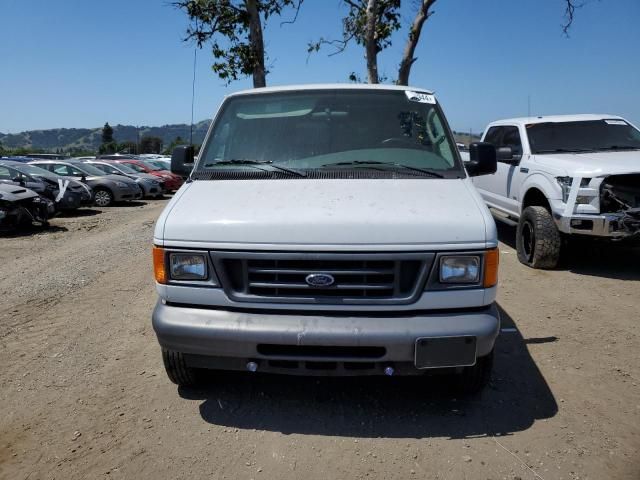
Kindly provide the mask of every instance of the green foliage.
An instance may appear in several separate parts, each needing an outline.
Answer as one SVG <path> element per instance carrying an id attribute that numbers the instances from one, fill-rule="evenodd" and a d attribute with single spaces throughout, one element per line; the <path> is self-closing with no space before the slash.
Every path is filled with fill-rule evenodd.
<path id="1" fill-rule="evenodd" d="M 118 150 L 118 144 L 114 141 L 110 142 L 101 144 L 98 150 L 99 154 L 112 154 L 117 152 Z"/>
<path id="2" fill-rule="evenodd" d="M 108 144 L 114 142 L 113 132 L 113 128 L 110 126 L 108 122 L 106 122 L 102 130 L 102 144 Z"/>
<path id="3" fill-rule="evenodd" d="M 134 154 L 138 154 L 138 146 L 136 142 L 130 141 L 125 141 L 123 142 L 118 144 L 117 147 L 117 152 L 122 153 Z"/>
<path id="4" fill-rule="evenodd" d="M 171 155 L 175 147 L 177 146 L 186 144 L 186 142 L 179 136 L 177 136 L 163 152 L 164 155 Z"/>
<path id="5" fill-rule="evenodd" d="M 162 140 L 160 137 L 152 136 L 143 136 L 140 140 L 140 153 L 144 153 L 157 154 L 161 152 L 162 148 Z"/>
<path id="6" fill-rule="evenodd" d="M 217 76 L 228 84 L 240 78 L 254 74 L 258 70 L 264 69 L 265 57 L 260 34 L 260 41 L 258 45 L 251 39 L 251 16 L 248 6 L 249 0 L 183 0 L 172 3 L 178 8 L 186 12 L 191 22 L 187 30 L 185 41 L 195 41 L 198 47 L 202 48 L 205 43 L 210 43 L 215 62 L 211 66 Z M 265 21 L 273 15 L 280 15 L 285 8 L 294 7 L 297 12 L 303 0 L 255 0 L 258 14 Z"/>
<path id="7" fill-rule="evenodd" d="M 330 55 L 334 55 L 343 52 L 352 41 L 361 46 L 365 46 L 367 6 L 367 0 L 345 0 L 344 2 L 348 7 L 347 15 L 342 20 L 342 39 L 331 39 L 321 38 L 317 41 L 308 43 L 307 48 L 308 53 L 318 52 L 325 45 L 334 48 Z M 393 33 L 400 29 L 402 20 L 400 12 L 400 0 L 378 0 L 376 12 L 375 33 L 376 50 L 378 53 L 390 46 Z M 349 81 L 359 81 L 359 76 L 352 72 L 349 76 Z"/>

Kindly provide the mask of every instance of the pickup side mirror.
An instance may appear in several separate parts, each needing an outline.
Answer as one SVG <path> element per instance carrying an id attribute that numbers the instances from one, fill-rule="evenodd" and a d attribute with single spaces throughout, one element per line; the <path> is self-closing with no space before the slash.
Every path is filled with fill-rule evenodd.
<path id="1" fill-rule="evenodd" d="M 470 176 L 478 176 L 492 174 L 496 173 L 497 167 L 496 149 L 493 144 L 485 142 L 474 142 L 469 145 L 469 152 L 470 160 L 465 165 L 467 171 Z"/>
<path id="2" fill-rule="evenodd" d="M 497 149 L 496 155 L 498 161 L 506 163 L 513 164 L 518 163 L 522 156 L 514 154 L 512 147 L 504 146 L 506 147 L 501 147 Z"/>
<path id="3" fill-rule="evenodd" d="M 183 178 L 188 177 L 194 165 L 194 147 L 191 145 L 182 145 L 177 147 L 172 151 L 171 164 L 171 172 L 178 175 L 182 176 Z"/>

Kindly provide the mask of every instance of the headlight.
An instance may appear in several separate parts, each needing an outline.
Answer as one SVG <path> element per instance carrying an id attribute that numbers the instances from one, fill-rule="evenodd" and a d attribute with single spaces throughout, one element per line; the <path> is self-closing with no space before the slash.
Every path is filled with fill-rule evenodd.
<path id="1" fill-rule="evenodd" d="M 562 200 L 565 204 L 568 200 L 569 194 L 573 180 L 573 178 L 571 177 L 557 177 L 556 179 L 561 188 L 562 192 Z"/>
<path id="2" fill-rule="evenodd" d="M 442 256 L 440 262 L 440 283 L 456 283 L 465 284 L 470 283 L 478 283 L 480 279 L 480 269 L 481 261 L 480 256 Z"/>
<path id="3" fill-rule="evenodd" d="M 115 182 L 118 187 L 122 188 L 126 188 L 129 186 L 126 183 L 117 181 L 118 182 Z"/>
<path id="4" fill-rule="evenodd" d="M 176 280 L 205 280 L 207 277 L 207 264 L 205 256 L 202 254 L 184 253 L 170 253 L 169 258 L 170 278 Z"/>
<path id="5" fill-rule="evenodd" d="M 568 200 L 573 181 L 573 177 L 555 177 L 562 190 L 562 200 L 565 204 Z M 580 188 L 584 188 L 589 186 L 591 178 L 581 178 Z M 582 201 L 577 201 L 577 203 L 589 203 L 590 200 L 585 201 L 584 197 L 577 197 Z"/>

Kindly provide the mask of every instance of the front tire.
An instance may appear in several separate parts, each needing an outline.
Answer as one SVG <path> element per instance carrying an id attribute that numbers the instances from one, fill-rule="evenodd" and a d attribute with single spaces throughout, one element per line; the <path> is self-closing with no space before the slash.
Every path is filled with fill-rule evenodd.
<path id="1" fill-rule="evenodd" d="M 539 269 L 552 269 L 557 266 L 560 258 L 562 239 L 559 231 L 550 213 L 546 208 L 539 206 L 531 206 L 524 209 L 520 218 L 517 229 L 516 240 L 517 255 L 520 262 L 532 268 Z"/>
<path id="2" fill-rule="evenodd" d="M 96 188 L 94 198 L 94 203 L 100 207 L 105 207 L 110 206 L 113 202 L 114 198 L 112 193 L 108 189 L 102 188 Z"/>
<path id="3" fill-rule="evenodd" d="M 163 349 L 162 350 L 162 356 L 164 365 L 167 375 L 172 382 L 179 386 L 189 387 L 197 385 L 199 379 L 197 370 L 187 365 L 183 354 L 179 352 Z"/>

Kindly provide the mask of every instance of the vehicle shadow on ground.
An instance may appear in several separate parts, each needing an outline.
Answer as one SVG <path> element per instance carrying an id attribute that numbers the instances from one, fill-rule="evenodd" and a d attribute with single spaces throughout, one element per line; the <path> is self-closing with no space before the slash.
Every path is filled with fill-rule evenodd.
<path id="1" fill-rule="evenodd" d="M 543 343 L 557 341 L 555 337 L 525 340 L 516 331 L 502 334 L 497 341 L 493 381 L 480 396 L 464 398 L 452 393 L 449 378 L 444 376 L 422 377 L 303 377 L 240 373 L 224 373 L 210 376 L 208 384 L 201 388 L 180 388 L 179 393 L 184 399 L 204 400 L 200 407 L 200 414 L 205 421 L 216 425 L 246 429 L 257 429 L 286 433 L 359 437 L 419 438 L 432 437 L 465 438 L 480 436 L 505 435 L 528 429 L 536 420 L 551 418 L 556 414 L 558 408 L 553 395 L 527 349 L 526 343 Z M 516 329 L 512 318 L 501 309 L 503 328 Z"/>
<path id="2" fill-rule="evenodd" d="M 59 226 L 49 224 L 51 225 L 45 226 L 37 226 L 22 228 L 15 230 L 0 230 L 0 238 L 16 238 L 32 236 L 40 234 L 45 234 L 57 232 L 66 232 L 69 230 L 65 227 Z"/>
<path id="3" fill-rule="evenodd" d="M 557 270 L 570 271 L 577 274 L 624 280 L 640 280 L 640 247 L 622 243 L 573 238 L 563 248 L 561 260 Z M 497 221 L 499 241 L 516 250 L 516 228 Z"/>
<path id="4" fill-rule="evenodd" d="M 147 201 L 128 201 L 124 202 L 118 202 L 114 203 L 114 206 L 121 207 L 141 207 L 147 205 Z"/>
<path id="5" fill-rule="evenodd" d="M 85 217 L 97 215 L 103 213 L 103 210 L 98 210 L 91 208 L 81 208 L 74 210 L 63 211 L 57 216 L 61 218 L 66 218 Z"/>

